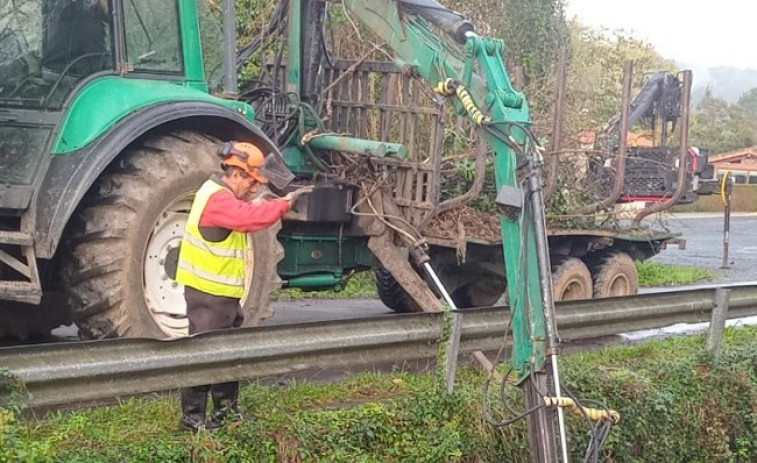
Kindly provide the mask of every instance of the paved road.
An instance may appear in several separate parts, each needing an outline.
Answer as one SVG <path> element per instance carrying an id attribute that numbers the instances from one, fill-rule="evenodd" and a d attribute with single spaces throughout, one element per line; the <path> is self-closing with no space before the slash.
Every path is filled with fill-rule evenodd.
<path id="1" fill-rule="evenodd" d="M 663 263 L 705 268 L 714 272 L 716 276 L 712 282 L 719 283 L 749 281 L 757 280 L 757 213 L 753 214 L 734 214 L 731 218 L 728 269 L 722 269 L 723 251 L 723 228 L 724 223 L 722 215 L 710 214 L 683 214 L 667 219 L 667 226 L 674 232 L 681 233 L 686 242 L 686 250 L 679 250 L 674 246 L 662 252 L 652 260 Z"/>
<path id="2" fill-rule="evenodd" d="M 272 325 L 327 320 L 336 320 L 395 314 L 377 299 L 367 299 L 323 300 L 313 299 L 311 300 L 303 300 L 273 303 L 274 316 L 267 320 L 264 325 Z"/>

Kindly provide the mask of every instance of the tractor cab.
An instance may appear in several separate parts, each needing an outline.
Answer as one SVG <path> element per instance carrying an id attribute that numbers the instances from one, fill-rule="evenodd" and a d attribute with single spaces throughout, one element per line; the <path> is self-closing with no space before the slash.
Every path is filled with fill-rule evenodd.
<path id="1" fill-rule="evenodd" d="M 109 1 L 45 0 L 43 1 L 23 2 L 16 7 L 13 2 L 8 2 L 1 13 L 0 38 L 0 105 L 12 108 L 58 110 L 81 81 L 94 74 L 114 71 L 114 31 Z"/>
<path id="2" fill-rule="evenodd" d="M 79 205 L 114 161 L 152 132 L 176 130 L 196 124 L 197 117 L 209 117 L 204 126 L 213 136 L 241 135 L 254 131 L 251 122 L 255 115 L 237 102 L 212 97 L 207 90 L 219 82 L 222 73 L 223 41 L 222 12 L 212 10 L 210 1 L 90 0 L 28 0 L 20 2 L 0 2 L 0 309 L 7 310 L 9 301 L 38 304 L 47 281 L 57 282 L 61 266 L 54 260 L 71 225 L 69 219 L 83 213 Z"/>
<path id="3" fill-rule="evenodd" d="M 19 216 L 30 207 L 34 189 L 46 171 L 46 153 L 63 154 L 73 150 L 60 148 L 70 109 L 89 83 L 101 77 L 132 74 L 181 81 L 186 80 L 180 28 L 179 2 L 162 2 L 158 7 L 145 0 L 134 0 L 126 2 L 106 0 L 36 0 L 23 2 L 4 2 L 0 7 L 0 166 L 0 214 Z M 123 95 L 113 94 L 114 102 L 102 101 L 100 106 L 112 104 Z M 114 18 L 124 18 L 121 24 L 114 23 Z"/>

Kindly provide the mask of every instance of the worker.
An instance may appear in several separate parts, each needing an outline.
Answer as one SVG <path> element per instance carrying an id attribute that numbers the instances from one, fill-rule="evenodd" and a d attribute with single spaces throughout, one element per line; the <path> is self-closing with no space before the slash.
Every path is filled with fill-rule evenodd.
<path id="1" fill-rule="evenodd" d="M 239 303 L 245 292 L 247 233 L 262 230 L 278 222 L 287 212 L 303 191 L 292 192 L 282 198 L 248 201 L 250 195 L 258 189 L 259 185 L 268 183 L 265 169 L 268 163 L 262 151 L 251 143 L 227 142 L 218 151 L 223 172 L 208 179 L 196 193 L 188 218 L 180 250 L 176 281 L 184 285 L 190 335 L 207 331 L 241 326 L 244 316 Z M 187 387 L 181 393 L 182 415 L 180 425 L 182 429 L 196 432 L 203 430 L 211 431 L 220 428 L 227 419 L 244 419 L 238 408 L 239 382 Z M 206 421 L 208 393 L 212 398 L 213 410 L 210 419 Z"/>

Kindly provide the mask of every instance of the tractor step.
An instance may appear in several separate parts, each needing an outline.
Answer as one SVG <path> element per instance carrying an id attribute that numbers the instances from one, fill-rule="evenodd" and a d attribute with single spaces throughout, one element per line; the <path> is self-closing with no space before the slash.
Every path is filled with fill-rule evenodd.
<path id="1" fill-rule="evenodd" d="M 0 244 L 6 244 L 24 246 L 32 246 L 34 242 L 33 238 L 30 234 L 22 233 L 24 232 L 2 230 L 0 232 Z"/>
<path id="2" fill-rule="evenodd" d="M 35 284 L 30 282 L 3 280 L 0 283 L 0 299 L 14 301 L 36 305 L 40 303 L 42 295 L 42 291 L 39 283 Z"/>
<path id="3" fill-rule="evenodd" d="M 32 304 L 39 304 L 42 296 L 42 290 L 37 266 L 33 236 L 19 231 L 2 230 L 0 234 L 0 300 L 9 300 Z"/>

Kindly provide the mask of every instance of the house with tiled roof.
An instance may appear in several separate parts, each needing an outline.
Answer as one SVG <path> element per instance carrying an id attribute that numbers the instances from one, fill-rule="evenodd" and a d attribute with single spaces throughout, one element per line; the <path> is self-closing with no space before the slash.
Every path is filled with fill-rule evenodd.
<path id="1" fill-rule="evenodd" d="M 710 157 L 709 162 L 715 169 L 718 176 L 722 176 L 725 172 L 730 171 L 734 178 L 736 184 L 750 184 L 757 185 L 757 146 L 752 147 L 730 152 Z"/>

